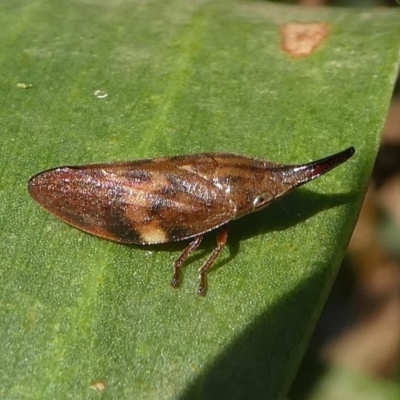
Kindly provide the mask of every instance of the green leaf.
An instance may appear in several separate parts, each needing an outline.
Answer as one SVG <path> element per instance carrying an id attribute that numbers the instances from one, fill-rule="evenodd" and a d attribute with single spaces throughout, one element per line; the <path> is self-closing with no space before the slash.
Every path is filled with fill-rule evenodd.
<path id="1" fill-rule="evenodd" d="M 374 161 L 398 63 L 400 14 L 394 10 L 304 9 L 265 3 L 222 1 L 70 0 L 34 1 L 9 0 L 0 4 L 1 48 L 0 57 L 1 95 L 0 252 L 0 318 L 2 351 L 0 357 L 1 399 L 88 398 L 100 397 L 118 399 L 220 399 L 248 398 L 278 399 L 286 393 L 347 246 Z M 232 222 L 229 249 L 225 250 L 208 277 L 209 289 L 206 298 L 197 297 L 197 270 L 215 245 L 213 233 L 184 269 L 181 287 L 175 291 L 169 286 L 173 263 L 185 244 L 179 243 L 156 247 L 125 246 L 101 240 L 73 229 L 36 206 L 25 189 L 30 175 L 61 164 L 80 164 L 209 151 L 236 152 L 284 163 L 301 163 L 331 154 L 352 145 L 357 149 L 350 161 L 263 211 Z M 328 36 L 308 57 L 292 58 L 280 48 L 282 24 L 294 21 L 328 23 Z"/>

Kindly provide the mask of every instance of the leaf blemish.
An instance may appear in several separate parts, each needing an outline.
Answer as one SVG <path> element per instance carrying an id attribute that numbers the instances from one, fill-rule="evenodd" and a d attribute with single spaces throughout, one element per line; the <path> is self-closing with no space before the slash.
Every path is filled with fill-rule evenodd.
<path id="1" fill-rule="evenodd" d="M 97 381 L 93 381 L 90 385 L 90 388 L 98 392 L 102 393 L 106 390 L 106 386 L 105 382 L 100 380 L 95 380 Z"/>
<path id="2" fill-rule="evenodd" d="M 326 23 L 289 23 L 282 26 L 281 31 L 281 46 L 282 50 L 294 58 L 300 58 L 309 56 L 319 47 L 329 34 L 329 25 Z"/>

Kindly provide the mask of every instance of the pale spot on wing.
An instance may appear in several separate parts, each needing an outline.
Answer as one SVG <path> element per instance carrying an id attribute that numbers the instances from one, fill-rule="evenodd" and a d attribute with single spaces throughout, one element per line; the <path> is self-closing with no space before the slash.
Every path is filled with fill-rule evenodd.
<path id="1" fill-rule="evenodd" d="M 140 226 L 136 228 L 144 242 L 148 244 L 153 244 L 167 242 L 168 240 L 168 236 L 161 226 L 158 220 L 154 220 L 150 223 L 145 225 Z"/>

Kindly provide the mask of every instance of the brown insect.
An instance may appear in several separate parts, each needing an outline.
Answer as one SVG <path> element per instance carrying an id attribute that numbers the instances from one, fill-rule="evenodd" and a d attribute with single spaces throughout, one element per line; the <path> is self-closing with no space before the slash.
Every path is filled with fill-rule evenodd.
<path id="1" fill-rule="evenodd" d="M 322 175 L 345 161 L 354 154 L 355 148 L 351 147 L 343 151 L 320 160 L 301 165 L 282 165 L 259 159 L 224 153 L 209 153 L 104 164 L 59 167 L 39 173 L 30 179 L 28 188 L 31 195 L 39 204 L 59 218 L 77 228 L 97 236 L 118 242 L 132 244 L 155 244 L 189 239 L 193 239 L 175 262 L 172 286 L 178 287 L 182 264 L 200 244 L 206 232 L 222 227 L 217 236 L 217 246 L 200 270 L 200 282 L 198 294 L 204 296 L 206 289 L 206 274 L 227 242 L 226 224 L 230 221 L 264 208 L 283 195 L 301 185 Z"/>

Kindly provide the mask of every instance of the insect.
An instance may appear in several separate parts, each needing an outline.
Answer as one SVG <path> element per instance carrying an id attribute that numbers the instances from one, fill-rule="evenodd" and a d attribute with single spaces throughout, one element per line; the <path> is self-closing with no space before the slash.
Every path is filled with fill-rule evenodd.
<path id="1" fill-rule="evenodd" d="M 199 295 L 204 296 L 206 292 L 206 275 L 227 242 L 228 237 L 226 223 L 250 213 L 263 209 L 277 199 L 299 186 L 324 174 L 345 161 L 354 154 L 355 148 L 351 147 L 343 151 L 319 160 L 301 165 L 282 165 L 259 159 L 224 153 L 208 153 L 116 163 L 58 167 L 37 174 L 29 180 L 28 190 L 32 197 L 47 210 L 67 223 L 90 234 L 121 243 L 146 245 L 192 239 L 174 264 L 172 287 L 178 287 L 182 265 L 200 244 L 206 232 L 219 228 L 216 247 L 200 269 Z"/>

